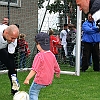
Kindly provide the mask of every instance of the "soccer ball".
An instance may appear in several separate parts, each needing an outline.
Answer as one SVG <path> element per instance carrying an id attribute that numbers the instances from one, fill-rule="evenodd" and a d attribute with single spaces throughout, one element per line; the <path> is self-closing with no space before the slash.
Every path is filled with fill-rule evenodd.
<path id="1" fill-rule="evenodd" d="M 15 94 L 13 97 L 13 100 L 29 100 L 29 96 L 28 93 L 27 93 L 24 91 L 19 91 L 16 93 Z"/>

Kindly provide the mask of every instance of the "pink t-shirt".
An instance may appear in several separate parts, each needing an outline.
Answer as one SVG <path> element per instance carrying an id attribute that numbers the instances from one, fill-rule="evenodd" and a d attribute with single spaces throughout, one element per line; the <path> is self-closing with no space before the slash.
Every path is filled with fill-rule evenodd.
<path id="1" fill-rule="evenodd" d="M 47 51 L 43 52 L 40 52 L 37 54 L 36 55 L 33 62 L 32 67 L 32 71 L 33 69 L 36 73 L 34 80 L 35 83 L 45 85 L 50 85 L 52 82 L 54 75 L 54 73 L 60 73 L 60 68 L 54 55 L 51 51 Z"/>

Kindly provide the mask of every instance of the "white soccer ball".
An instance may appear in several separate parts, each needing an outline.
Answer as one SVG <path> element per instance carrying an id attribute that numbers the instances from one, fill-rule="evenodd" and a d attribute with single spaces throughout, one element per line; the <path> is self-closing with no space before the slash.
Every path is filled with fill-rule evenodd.
<path id="1" fill-rule="evenodd" d="M 15 94 L 13 97 L 13 100 L 29 100 L 29 96 L 28 93 L 27 93 L 24 91 L 19 91 L 16 93 Z"/>

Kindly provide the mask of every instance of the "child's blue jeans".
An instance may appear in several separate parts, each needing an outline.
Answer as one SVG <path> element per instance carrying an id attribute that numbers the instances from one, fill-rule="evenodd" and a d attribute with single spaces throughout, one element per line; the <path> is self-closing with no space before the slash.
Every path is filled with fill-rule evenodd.
<path id="1" fill-rule="evenodd" d="M 43 85 L 40 85 L 36 83 L 33 82 L 31 85 L 29 92 L 29 97 L 30 99 L 28 100 L 38 100 L 38 96 L 41 89 L 41 88 L 45 88 L 47 86 Z"/>

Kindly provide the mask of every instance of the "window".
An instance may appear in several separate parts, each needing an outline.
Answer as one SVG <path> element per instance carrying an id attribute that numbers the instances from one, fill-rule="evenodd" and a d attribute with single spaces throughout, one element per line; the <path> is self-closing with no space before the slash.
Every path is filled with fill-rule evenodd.
<path id="1" fill-rule="evenodd" d="M 8 5 L 8 1 L 10 1 L 10 6 L 21 7 L 21 0 L 0 0 L 0 5 Z"/>

